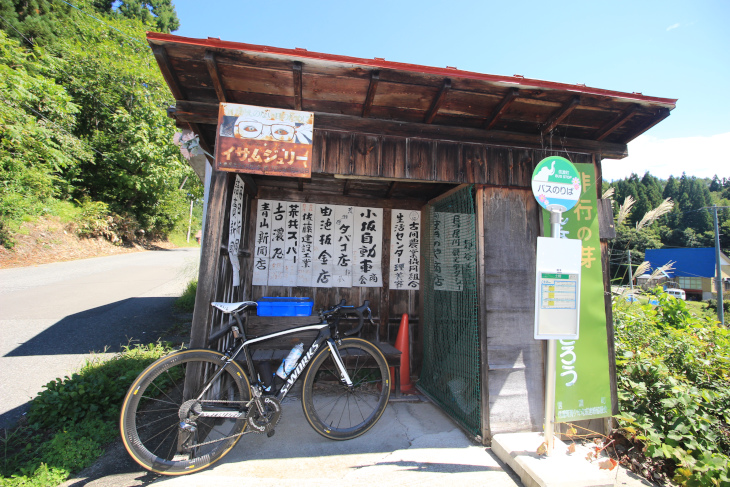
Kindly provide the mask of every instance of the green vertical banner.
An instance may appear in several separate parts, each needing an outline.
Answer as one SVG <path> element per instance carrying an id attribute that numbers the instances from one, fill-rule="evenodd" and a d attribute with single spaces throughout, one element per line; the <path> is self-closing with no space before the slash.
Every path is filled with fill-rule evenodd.
<path id="1" fill-rule="evenodd" d="M 563 214 L 561 237 L 582 240 L 579 340 L 558 340 L 557 346 L 556 383 L 556 422 L 565 422 L 611 416 L 611 399 L 608 348 L 601 255 L 597 209 L 595 170 L 593 164 L 575 164 L 581 178 L 582 192 L 576 206 Z M 544 209 L 545 235 L 550 235 L 550 213 Z"/>

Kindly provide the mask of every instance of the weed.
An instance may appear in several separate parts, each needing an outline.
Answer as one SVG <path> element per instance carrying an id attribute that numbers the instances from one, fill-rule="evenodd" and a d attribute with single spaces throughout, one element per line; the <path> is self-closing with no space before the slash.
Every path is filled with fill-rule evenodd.
<path id="1" fill-rule="evenodd" d="M 174 302 L 174 307 L 180 311 L 189 312 L 193 312 L 195 303 L 195 299 L 197 288 L 197 279 L 190 281 L 185 290 L 181 296 Z"/>

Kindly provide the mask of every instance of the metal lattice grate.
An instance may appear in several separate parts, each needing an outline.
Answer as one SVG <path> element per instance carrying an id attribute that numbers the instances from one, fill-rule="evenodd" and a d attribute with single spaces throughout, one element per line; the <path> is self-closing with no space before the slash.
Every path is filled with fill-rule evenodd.
<path id="1" fill-rule="evenodd" d="M 423 367 L 418 386 L 449 414 L 477 437 L 481 434 L 480 353 L 479 343 L 475 213 L 471 185 L 429 206 L 425 216 L 424 226 L 427 230 L 424 240 L 425 271 L 423 292 L 424 308 Z"/>

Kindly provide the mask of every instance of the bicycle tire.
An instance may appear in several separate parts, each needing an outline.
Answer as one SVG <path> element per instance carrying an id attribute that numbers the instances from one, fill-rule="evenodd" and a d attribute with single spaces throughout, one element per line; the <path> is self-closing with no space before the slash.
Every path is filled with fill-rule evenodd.
<path id="1" fill-rule="evenodd" d="M 120 427 L 123 443 L 130 456 L 143 467 L 155 473 L 166 475 L 180 475 L 199 471 L 215 463 L 233 448 L 246 426 L 244 404 L 251 396 L 249 380 L 240 365 L 231 360 L 215 383 L 209 384 L 209 378 L 225 364 L 224 354 L 208 350 L 183 350 L 171 354 L 158 360 L 145 369 L 132 384 L 122 404 Z M 183 398 L 197 398 L 204 387 L 208 387 L 202 401 L 217 400 L 207 404 L 207 410 L 238 415 L 234 418 L 195 417 L 201 410 L 197 401 Z M 210 443 L 199 447 L 195 446 L 179 452 L 178 444 L 184 436 L 180 427 L 187 417 L 195 428 L 194 433 L 188 433 L 191 439 L 191 445 Z M 183 396 L 185 379 L 198 384 L 192 391 Z M 196 371 L 202 371 L 202 379 L 198 381 L 189 378 L 191 374 L 199 375 Z"/>
<path id="2" fill-rule="evenodd" d="M 341 379 L 338 370 L 328 346 L 321 349 L 314 358 L 305 375 L 302 396 L 302 403 L 305 416 L 311 427 L 321 435 L 334 440 L 347 440 L 362 435 L 375 425 L 385 411 L 390 393 L 390 376 L 387 362 L 381 351 L 373 344 L 365 340 L 353 337 L 343 339 L 338 348 L 353 385 L 350 389 Z"/>

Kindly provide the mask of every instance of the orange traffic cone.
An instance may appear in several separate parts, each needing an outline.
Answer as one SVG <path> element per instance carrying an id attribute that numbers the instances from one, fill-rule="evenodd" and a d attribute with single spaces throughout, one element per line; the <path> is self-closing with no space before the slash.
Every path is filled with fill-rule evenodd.
<path id="1" fill-rule="evenodd" d="M 414 385 L 411 381 L 410 376 L 409 343 L 409 325 L 408 314 L 403 313 L 400 326 L 396 340 L 395 348 L 401 351 L 400 384 L 401 392 L 405 393 L 414 391 Z M 391 368 L 391 383 L 394 384 L 394 370 Z"/>

